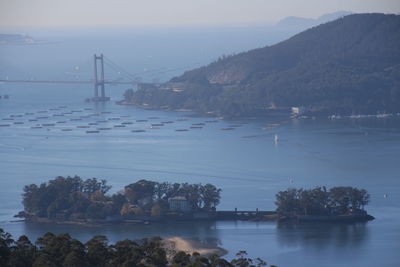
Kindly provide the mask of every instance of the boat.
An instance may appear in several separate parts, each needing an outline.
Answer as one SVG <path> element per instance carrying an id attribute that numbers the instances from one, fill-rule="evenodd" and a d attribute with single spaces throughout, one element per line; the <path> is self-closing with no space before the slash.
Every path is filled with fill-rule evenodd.
<path id="1" fill-rule="evenodd" d="M 274 137 L 274 141 L 276 144 L 279 140 L 279 138 L 277 134 L 275 134 Z"/>

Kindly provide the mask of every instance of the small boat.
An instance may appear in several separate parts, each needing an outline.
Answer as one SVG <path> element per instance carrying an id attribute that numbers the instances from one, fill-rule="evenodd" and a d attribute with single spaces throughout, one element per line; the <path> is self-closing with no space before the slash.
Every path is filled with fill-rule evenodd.
<path id="1" fill-rule="evenodd" d="M 101 131 L 95 130 L 88 130 L 90 131 L 86 131 L 86 133 L 98 133 Z"/>
<path id="2" fill-rule="evenodd" d="M 131 130 L 132 134 L 133 133 L 145 132 L 145 130 Z"/>
<path id="3" fill-rule="evenodd" d="M 179 132 L 190 131 L 188 129 L 176 129 L 175 131 Z"/>
<path id="4" fill-rule="evenodd" d="M 277 134 L 275 134 L 274 137 L 274 141 L 276 144 L 279 140 L 279 138 Z"/>

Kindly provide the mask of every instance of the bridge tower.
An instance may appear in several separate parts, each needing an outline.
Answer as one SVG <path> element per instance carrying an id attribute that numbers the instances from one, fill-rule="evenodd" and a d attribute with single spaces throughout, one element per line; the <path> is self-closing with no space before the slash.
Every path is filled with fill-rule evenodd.
<path id="1" fill-rule="evenodd" d="M 110 100 L 110 98 L 105 96 L 105 88 L 104 67 L 104 57 L 102 53 L 99 57 L 95 53 L 94 58 L 94 96 L 93 101 L 98 102 L 102 102 Z M 99 60 L 100 68 L 100 78 L 99 80 L 98 73 L 98 62 Z M 99 87 L 101 95 L 99 97 Z"/>

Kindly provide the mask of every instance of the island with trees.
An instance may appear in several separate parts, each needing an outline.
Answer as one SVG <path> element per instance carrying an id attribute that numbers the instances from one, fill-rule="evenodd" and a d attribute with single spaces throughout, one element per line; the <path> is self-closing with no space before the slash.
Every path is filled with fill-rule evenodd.
<path id="1" fill-rule="evenodd" d="M 85 180 L 77 176 L 73 177 L 64 177 L 60 176 L 40 185 L 32 184 L 24 187 L 23 200 L 24 210 L 16 216 L 22 217 L 29 221 L 48 222 L 91 223 L 124 222 L 146 222 L 166 220 L 171 219 L 176 220 L 209 219 L 214 217 L 216 208 L 220 201 L 220 194 L 221 190 L 210 184 L 198 184 L 157 182 L 145 180 L 141 180 L 125 186 L 123 190 L 111 195 L 107 193 L 111 188 L 106 181 L 93 178 Z"/>
<path id="2" fill-rule="evenodd" d="M 190 254 L 183 251 L 170 251 L 166 249 L 161 238 L 156 237 L 137 240 L 131 240 L 127 239 L 119 241 L 113 244 L 109 244 L 106 236 L 99 235 L 95 236 L 85 243 L 73 238 L 68 233 L 56 235 L 49 232 L 38 238 L 34 245 L 25 234 L 14 240 L 11 235 L 0 228 L 0 266 L 9 267 L 21 266 L 22 267 L 41 267 L 45 266 L 50 267 L 56 266 L 73 267 L 87 267 L 91 266 L 104 267 L 121 267 L 128 266 L 151 267 L 193 267 L 197 266 L 244 267 L 258 267 L 267 266 L 267 263 L 259 258 L 255 259 L 248 258 L 246 251 L 240 251 L 236 254 L 236 258 L 229 261 L 215 254 L 209 255 L 201 255 L 195 252 Z"/>
<path id="3" fill-rule="evenodd" d="M 187 220 L 235 220 L 276 221 L 281 222 L 286 221 L 305 222 L 310 221 L 325 222 L 356 222 L 372 220 L 372 216 L 368 215 L 364 208 L 369 202 L 370 196 L 366 190 L 342 186 L 329 189 L 325 187 L 318 187 L 311 189 L 298 189 L 292 188 L 276 193 L 276 203 L 277 209 L 273 211 L 264 211 L 256 209 L 252 211 L 242 211 L 234 210 L 224 211 L 215 209 L 221 200 L 221 189 L 211 184 L 200 184 L 156 182 L 143 179 L 125 186 L 123 189 L 113 194 L 107 194 L 111 188 L 105 180 L 99 180 L 95 178 L 83 179 L 79 176 L 69 177 L 60 176 L 39 185 L 33 184 L 24 187 L 23 200 L 24 210 L 15 216 L 29 221 L 43 222 L 85 224 L 118 223 L 149 223 L 153 222 Z"/>
<path id="4" fill-rule="evenodd" d="M 370 196 L 366 190 L 349 187 L 340 186 L 334 187 L 329 190 L 325 187 L 318 187 L 311 189 L 299 189 L 291 188 L 277 193 L 275 203 L 277 207 L 278 221 L 290 221 L 305 222 L 309 221 L 316 222 L 356 222 L 373 220 L 375 218 L 365 212 L 364 208 L 369 202 Z"/>

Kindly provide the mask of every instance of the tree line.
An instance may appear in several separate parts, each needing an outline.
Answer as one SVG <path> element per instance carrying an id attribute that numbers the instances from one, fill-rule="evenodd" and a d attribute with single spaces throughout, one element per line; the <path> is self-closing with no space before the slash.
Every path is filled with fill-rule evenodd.
<path id="1" fill-rule="evenodd" d="M 340 186 L 341 187 L 334 187 L 329 190 L 324 187 L 316 187 L 312 189 L 300 189 L 290 188 L 284 191 L 281 191 L 276 194 L 276 200 L 277 212 L 280 214 L 316 215 L 342 215 L 360 213 L 364 210 L 364 208 L 369 202 L 370 196 L 366 190 L 357 188 Z"/>
<path id="2" fill-rule="evenodd" d="M 95 219 L 99 220 L 109 218 L 127 218 L 137 215 L 143 215 L 162 216 L 170 212 L 168 202 L 169 199 L 177 196 L 185 197 L 193 212 L 199 211 L 212 212 L 219 203 L 221 190 L 210 184 L 169 183 L 165 182 L 161 183 L 147 180 L 140 180 L 126 186 L 120 192 L 110 195 L 106 193 L 111 189 L 106 180 L 100 180 L 93 178 L 84 180 L 78 176 L 70 177 L 64 177 L 60 176 L 39 185 L 33 184 L 25 186 L 23 190 L 23 199 L 24 211 L 20 215 L 27 218 L 32 217 L 36 217 L 62 221 L 66 220 Z"/>
<path id="3" fill-rule="evenodd" d="M 9 267 L 56 267 L 60 266 L 67 267 L 88 267 L 92 266 L 101 267 L 125 267 L 129 266 L 146 267 L 165 267 L 169 266 L 174 267 L 195 267 L 199 266 L 210 267 L 255 267 L 268 266 L 263 260 L 248 258 L 246 252 L 240 251 L 235 259 L 229 261 L 216 255 L 205 256 L 195 253 L 191 255 L 181 251 L 168 253 L 162 244 L 162 239 L 158 237 L 141 239 L 137 241 L 127 239 L 119 241 L 114 244 L 109 244 L 107 238 L 101 235 L 95 236 L 85 243 L 73 238 L 68 234 L 62 234 L 56 235 L 49 232 L 38 238 L 33 244 L 26 235 L 22 235 L 15 241 L 11 235 L 0 228 L 0 266 Z"/>

